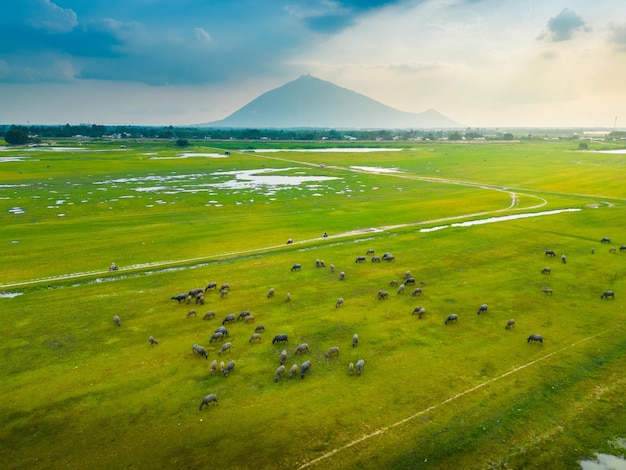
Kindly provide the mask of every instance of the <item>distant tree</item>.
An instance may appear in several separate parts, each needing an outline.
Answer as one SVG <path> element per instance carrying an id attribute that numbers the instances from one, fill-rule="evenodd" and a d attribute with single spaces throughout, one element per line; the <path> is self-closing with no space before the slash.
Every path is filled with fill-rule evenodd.
<path id="1" fill-rule="evenodd" d="M 189 141 L 186 139 L 180 138 L 176 141 L 176 145 L 180 147 L 185 147 L 189 146 Z"/>
<path id="2" fill-rule="evenodd" d="M 503 135 L 503 139 L 506 140 L 513 140 L 514 137 L 512 133 L 506 133 Z"/>
<path id="3" fill-rule="evenodd" d="M 28 133 L 23 129 L 16 127 L 12 126 L 5 134 L 4 138 L 7 143 L 11 145 L 25 145 L 28 141 Z"/>
<path id="4" fill-rule="evenodd" d="M 451 140 L 461 140 L 461 135 L 458 131 L 454 131 L 448 134 L 448 139 Z"/>
<path id="5" fill-rule="evenodd" d="M 588 144 L 585 142 L 580 142 L 578 148 L 581 150 L 587 150 L 588 148 Z"/>

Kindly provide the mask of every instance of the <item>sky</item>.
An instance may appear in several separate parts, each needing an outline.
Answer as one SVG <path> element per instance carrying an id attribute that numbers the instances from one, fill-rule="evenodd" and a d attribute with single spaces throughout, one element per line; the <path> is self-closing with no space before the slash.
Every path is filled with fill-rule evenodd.
<path id="1" fill-rule="evenodd" d="M 431 108 L 468 127 L 579 127 L 626 128 L 626 0 L 608 0 L 258 0 L 3 0 L 0 18 L 0 124 L 75 124 L 185 126 L 223 119 L 266 92 L 308 73 L 402 111 L 419 113 Z"/>

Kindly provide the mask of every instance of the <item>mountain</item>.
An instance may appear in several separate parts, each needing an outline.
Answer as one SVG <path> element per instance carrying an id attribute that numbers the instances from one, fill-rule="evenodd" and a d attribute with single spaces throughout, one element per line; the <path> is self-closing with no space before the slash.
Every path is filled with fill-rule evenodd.
<path id="1" fill-rule="evenodd" d="M 432 109 L 419 113 L 410 113 L 401 111 L 383 104 L 366 96 L 309 75 L 305 75 L 278 88 L 268 91 L 222 120 L 197 125 L 197 127 L 262 128 L 324 128 L 347 129 L 395 129 L 418 128 L 454 128 L 465 127 Z"/>

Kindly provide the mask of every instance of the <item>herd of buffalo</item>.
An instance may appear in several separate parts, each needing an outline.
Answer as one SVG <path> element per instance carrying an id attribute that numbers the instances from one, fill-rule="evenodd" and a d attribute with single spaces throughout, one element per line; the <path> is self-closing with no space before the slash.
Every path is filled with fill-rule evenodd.
<path id="1" fill-rule="evenodd" d="M 209 344 L 220 341 L 222 343 L 217 354 L 221 356 L 231 352 L 233 345 L 231 341 L 224 341 L 230 336 L 226 325 L 241 323 L 246 324 L 255 322 L 254 315 L 247 309 L 237 315 L 233 313 L 226 315 L 210 337 Z M 211 282 L 204 288 L 196 288 L 170 297 L 180 304 L 204 305 L 205 301 L 204 297 L 207 292 L 213 290 L 218 291 L 221 298 L 227 297 L 230 290 L 229 284 L 222 284 L 219 288 L 217 283 Z M 288 370 L 285 364 L 288 354 L 287 349 L 281 349 L 280 354 L 280 361 L 274 373 L 274 382 L 279 381 L 286 373 L 290 379 L 299 373 L 302 379 L 313 370 L 311 360 L 304 360 L 301 365 L 294 363 Z M 210 366 L 210 375 L 216 374 L 218 367 L 223 376 L 227 376 L 235 369 L 235 361 L 231 360 L 227 363 L 213 359 Z M 408 270 L 400 283 L 394 280 L 390 282 L 390 286 L 397 287 L 397 294 L 401 294 L 408 285 L 416 286 L 418 283 Z M 348 374 L 360 376 L 363 372 L 365 363 L 364 359 L 360 359 L 355 363 L 348 363 Z M 262 342 L 262 335 L 265 331 L 264 324 L 257 324 L 248 341 L 250 344 Z M 378 257 L 371 248 L 366 254 L 371 255 L 370 262 L 377 263 L 383 261 L 392 262 L 396 258 L 388 252 Z M 289 336 L 285 332 L 273 335 L 272 345 L 283 348 L 289 344 Z M 204 346 L 194 343 L 191 348 L 193 354 L 208 361 L 209 354 Z M 293 348 L 293 355 L 303 357 L 310 352 L 309 344 L 302 343 Z M 219 404 L 216 393 L 210 393 L 201 400 L 200 409 L 211 404 Z M 324 355 L 327 361 L 339 355 L 340 346 L 331 346 Z M 527 343 L 535 343 L 543 344 L 544 338 L 541 334 L 533 333 L 527 337 Z M 411 313 L 422 320 L 427 310 L 419 304 Z M 446 316 L 443 324 L 458 323 L 460 315 L 453 313 Z M 380 288 L 377 293 L 378 300 L 382 301 L 389 298 L 389 291 Z M 611 289 L 601 293 L 600 298 L 614 300 L 616 294 Z M 420 281 L 420 287 L 415 287 L 410 294 L 415 297 L 422 295 L 422 287 L 427 283 Z M 488 314 L 489 305 L 485 303 L 478 306 L 477 315 Z M 203 317 L 204 321 L 215 319 L 215 311 L 207 311 Z M 516 319 L 509 319 L 504 328 L 509 330 L 516 326 Z M 358 346 L 359 334 L 354 332 L 351 345 L 354 349 Z M 302 265 L 298 263 L 292 265 L 291 272 L 302 271 Z M 344 298 L 337 298 L 335 309 L 344 306 Z M 354 263 L 362 263 L 367 261 L 367 257 L 358 255 Z M 545 257 L 556 257 L 554 250 L 545 250 Z M 545 267 L 540 271 L 544 275 L 550 275 L 552 271 L 550 267 Z M 117 327 L 122 325 L 120 317 L 116 314 L 113 319 Z M 324 261 L 319 259 L 314 261 L 316 267 L 325 267 Z M 272 286 L 267 293 L 267 299 L 274 297 L 275 291 Z M 149 340 L 150 345 L 160 344 L 154 337 L 150 335 Z M 337 278 L 342 282 L 347 276 L 343 270 Z M 196 310 L 192 309 L 187 312 L 187 317 L 196 316 Z M 552 294 L 552 289 L 545 287 L 541 290 L 546 294 Z M 604 237 L 600 243 L 610 243 L 610 239 Z M 565 255 L 561 255 L 562 264 L 567 263 Z M 291 296 L 288 292 L 285 301 L 289 302 Z M 626 251 L 626 246 L 621 246 L 619 251 Z M 331 273 L 336 269 L 330 264 Z"/>

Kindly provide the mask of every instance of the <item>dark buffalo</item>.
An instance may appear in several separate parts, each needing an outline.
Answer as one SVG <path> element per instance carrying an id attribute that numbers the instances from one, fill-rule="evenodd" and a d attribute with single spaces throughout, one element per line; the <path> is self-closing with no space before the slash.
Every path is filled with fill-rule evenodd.
<path id="1" fill-rule="evenodd" d="M 509 319 L 506 324 L 505 329 L 510 329 L 515 326 L 515 319 Z"/>
<path id="2" fill-rule="evenodd" d="M 388 292 L 383 290 L 379 290 L 377 295 L 378 299 L 379 300 L 383 299 L 387 299 L 388 297 Z"/>
<path id="3" fill-rule="evenodd" d="M 601 240 L 601 243 L 605 243 L 609 244 L 611 243 L 611 239 L 607 237 L 603 237 Z"/>
<path id="4" fill-rule="evenodd" d="M 534 342 L 538 342 L 542 344 L 543 344 L 543 336 L 539 334 L 532 334 L 528 337 L 527 342 L 529 343 Z"/>
<path id="5" fill-rule="evenodd" d="M 610 298 L 614 300 L 614 291 L 609 291 L 609 290 L 602 293 L 600 298 L 603 299 L 608 299 Z"/>
<path id="6" fill-rule="evenodd" d="M 172 300 L 177 300 L 179 303 L 183 301 L 187 298 L 187 295 L 184 293 L 182 293 L 171 297 Z"/>
<path id="7" fill-rule="evenodd" d="M 158 341 L 152 336 L 150 336 L 149 339 L 149 341 L 151 345 L 158 344 Z"/>
<path id="8" fill-rule="evenodd" d="M 278 334 L 273 338 L 272 343 L 273 344 L 279 343 L 288 342 L 288 335 L 286 334 Z"/>
<path id="9" fill-rule="evenodd" d="M 217 289 L 217 283 L 215 282 L 212 282 L 208 283 L 204 290 L 205 292 L 211 289 Z"/>
<path id="10" fill-rule="evenodd" d="M 486 304 L 481 304 L 478 309 L 477 314 L 479 314 L 487 312 L 488 308 L 488 305 Z"/>
<path id="11" fill-rule="evenodd" d="M 264 332 L 265 332 L 265 328 L 263 324 L 262 324 L 255 326 L 255 333 Z"/>
<path id="12" fill-rule="evenodd" d="M 305 375 L 305 373 L 309 371 L 311 367 L 311 362 L 307 360 L 307 361 L 304 362 L 301 367 L 301 378 L 303 379 Z"/>
<path id="13" fill-rule="evenodd" d="M 232 314 L 228 314 L 223 320 L 222 325 L 226 324 L 226 323 L 235 321 L 235 314 L 231 313 Z"/>
<path id="14" fill-rule="evenodd" d="M 245 320 L 245 318 L 251 315 L 251 312 L 248 310 L 243 310 L 238 316 L 236 321 Z"/>
<path id="15" fill-rule="evenodd" d="M 444 323 L 444 324 L 448 325 L 447 324 L 453 321 L 456 322 L 458 321 L 458 315 L 456 314 L 450 314 L 446 319 Z"/>
<path id="16" fill-rule="evenodd" d="M 224 335 L 222 336 L 228 336 L 228 331 L 226 327 L 222 326 L 219 326 L 215 331 L 216 333 L 220 332 Z"/>
<path id="17" fill-rule="evenodd" d="M 626 251 L 626 245 L 623 245 L 619 247 L 619 250 L 622 251 Z"/>
<path id="18" fill-rule="evenodd" d="M 203 398 L 200 405 L 199 409 L 202 410 L 203 406 L 207 405 L 207 407 L 209 403 L 215 403 L 215 405 L 218 405 L 218 400 L 216 394 L 211 393 Z"/>
<path id="19" fill-rule="evenodd" d="M 355 263 L 358 263 L 366 261 L 366 257 L 364 256 L 358 256 L 355 261 Z"/>
<path id="20" fill-rule="evenodd" d="M 545 256 L 549 256 L 554 257 L 556 256 L 556 253 L 552 250 L 546 250 L 545 252 Z"/>
<path id="21" fill-rule="evenodd" d="M 206 359 L 208 359 L 208 354 L 205 349 L 205 348 L 199 345 L 195 344 L 193 345 L 192 346 L 192 352 L 197 355 Z"/>
<path id="22" fill-rule="evenodd" d="M 291 268 L 292 273 L 294 271 L 300 271 L 302 267 L 301 264 L 294 264 Z"/>
<path id="23" fill-rule="evenodd" d="M 413 277 L 407 277 L 404 283 L 406 285 L 415 285 L 416 283 L 416 279 Z"/>
<path id="24" fill-rule="evenodd" d="M 210 339 L 210 343 L 212 343 L 214 341 L 220 340 L 224 338 L 224 333 L 220 331 L 213 333 Z"/>
<path id="25" fill-rule="evenodd" d="M 547 267 L 544 267 L 541 272 L 542 274 L 549 275 L 551 274 L 551 268 Z"/>

